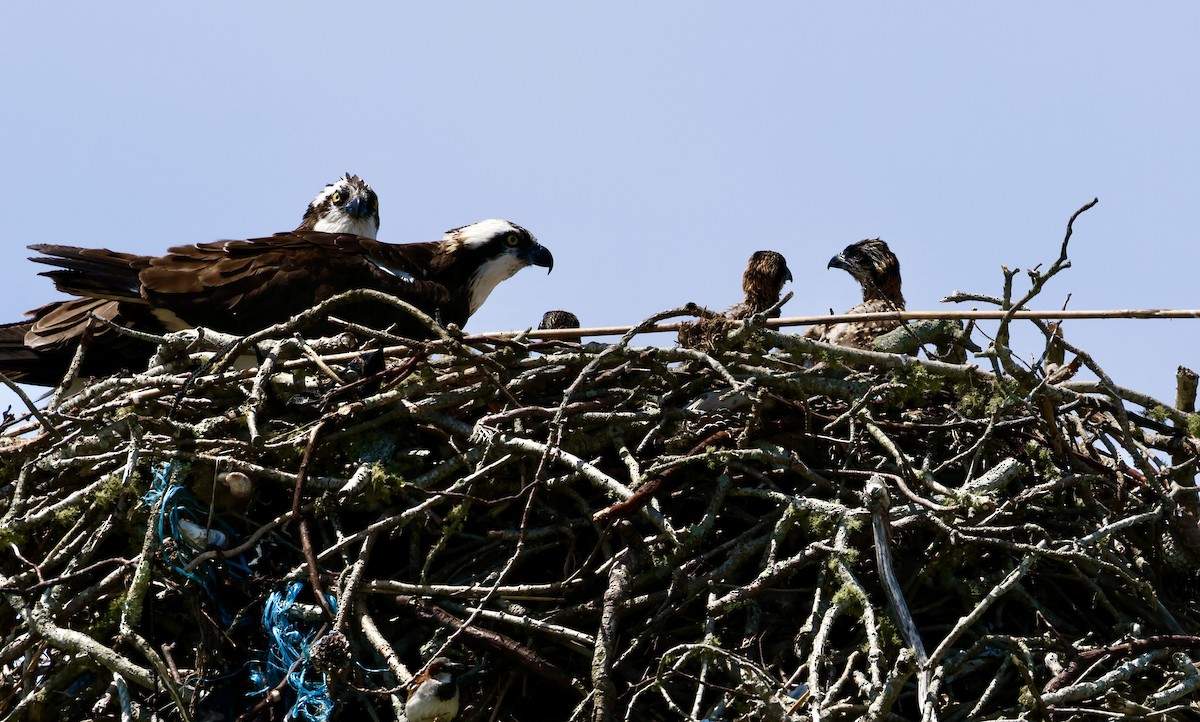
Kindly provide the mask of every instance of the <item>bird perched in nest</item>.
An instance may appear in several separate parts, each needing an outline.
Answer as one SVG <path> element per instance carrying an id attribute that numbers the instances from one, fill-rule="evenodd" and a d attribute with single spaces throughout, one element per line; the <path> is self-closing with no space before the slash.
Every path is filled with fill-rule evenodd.
<path id="1" fill-rule="evenodd" d="M 46 244 L 29 247 L 46 255 L 31 260 L 58 268 L 41 274 L 50 277 L 61 291 L 77 295 L 145 305 L 168 331 L 203 326 L 227 333 L 246 334 L 285 320 L 338 293 L 358 289 L 371 289 L 399 296 L 444 324 L 464 325 L 497 285 L 530 264 L 552 269 L 553 255 L 525 229 L 506 220 L 490 219 L 447 231 L 442 240 L 423 243 L 391 244 L 355 235 L 297 231 L 248 240 L 233 240 L 174 247 L 166 255 L 131 261 L 128 254 Z M 394 332 L 411 337 L 428 337 L 430 329 L 387 304 L 362 300 L 339 308 L 338 316 L 376 328 L 396 327 Z"/>
<path id="2" fill-rule="evenodd" d="M 168 330 L 145 304 L 84 297 L 50 303 L 28 313 L 33 319 L 0 326 L 0 371 L 26 383 L 50 386 L 61 381 L 79 343 L 86 338 L 89 348 L 80 371 L 80 376 L 103 376 L 142 367 L 154 351 L 153 344 L 121 334 L 92 318 L 99 317 L 115 325 L 158 334 Z M 369 238 L 377 237 L 380 222 L 378 197 L 368 184 L 357 176 L 348 174 L 327 185 L 307 207 L 296 230 L 354 234 Z M 110 252 L 138 272 L 149 266 L 150 257 Z"/>
<path id="3" fill-rule="evenodd" d="M 681 324 L 678 336 L 679 345 L 691 348 L 714 348 L 728 330 L 728 321 L 748 319 L 756 314 L 767 312 L 779 303 L 784 283 L 792 280 L 792 275 L 781 253 L 763 249 L 752 254 L 743 273 L 742 284 L 745 299 L 720 313 L 714 313 L 702 310 L 698 322 Z M 767 313 L 767 317 L 779 317 L 780 311 L 776 308 Z"/>
<path id="4" fill-rule="evenodd" d="M 437 657 L 428 664 L 424 671 L 414 677 L 409 685 L 404 710 L 408 722 L 449 722 L 455 718 L 459 709 L 459 688 L 454 673 L 460 669 L 459 665 L 444 657 Z"/>
<path id="5" fill-rule="evenodd" d="M 380 225 L 379 204 L 377 195 L 369 185 L 357 176 L 346 173 L 343 177 L 325 187 L 308 206 L 299 225 L 295 230 L 350 234 L 376 239 Z"/>
<path id="6" fill-rule="evenodd" d="M 496 285 L 530 264 L 552 269 L 554 256 L 525 229 L 506 220 L 491 219 L 447 231 L 442 240 L 424 243 L 391 244 L 360 236 L 298 230 L 258 239 L 223 241 L 171 248 L 165 256 L 150 257 L 48 244 L 29 246 L 46 255 L 31 259 L 58 268 L 41 274 L 52 278 L 60 290 L 75 295 L 115 301 L 153 319 L 167 332 L 202 326 L 226 333 L 247 334 L 285 320 L 338 293 L 358 289 L 372 289 L 401 298 L 444 325 L 462 325 L 481 306 Z M 364 299 L 337 307 L 338 317 L 412 338 L 429 338 L 432 329 L 409 314 L 386 303 Z M 317 332 L 336 332 L 340 327 L 323 323 Z"/>
<path id="7" fill-rule="evenodd" d="M 545 312 L 538 328 L 540 330 L 567 329 L 575 329 L 580 328 L 580 322 L 577 316 L 569 311 L 561 310 L 553 310 Z"/>
<path id="8" fill-rule="evenodd" d="M 863 240 L 849 245 L 829 261 L 827 268 L 840 268 L 851 274 L 860 283 L 864 300 L 848 310 L 848 314 L 905 310 L 905 301 L 901 291 L 901 275 L 899 260 L 883 240 L 877 238 Z M 804 335 L 837 345 L 871 350 L 874 338 L 899 326 L 899 320 L 882 321 L 855 321 L 813 326 Z"/>
<path id="9" fill-rule="evenodd" d="M 726 310 L 723 315 L 727 318 L 736 319 L 745 319 L 755 314 L 764 312 L 776 305 L 780 299 L 784 283 L 794 280 L 782 254 L 769 250 L 760 250 L 752 254 L 742 277 L 744 300 Z M 775 309 L 767 315 L 774 318 L 780 315 L 779 309 Z"/>

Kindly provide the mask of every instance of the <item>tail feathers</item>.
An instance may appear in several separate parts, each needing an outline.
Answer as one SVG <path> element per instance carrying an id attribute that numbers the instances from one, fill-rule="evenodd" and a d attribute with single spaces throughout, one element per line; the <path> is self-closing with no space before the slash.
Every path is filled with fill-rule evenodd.
<path id="1" fill-rule="evenodd" d="M 155 350 L 153 344 L 128 337 L 107 326 L 95 321 L 96 316 L 114 324 L 160 333 L 164 331 L 145 306 L 128 306 L 111 301 L 89 298 L 78 298 L 49 304 L 30 312 L 31 320 L 0 325 L 0 371 L 11 379 L 34 385 L 56 386 L 63 380 L 80 344 L 86 344 L 79 377 L 101 377 L 123 372 L 144 370 L 148 360 Z"/>
<path id="2" fill-rule="evenodd" d="M 60 290 L 74 295 L 131 302 L 144 302 L 141 297 L 140 271 L 149 266 L 150 257 L 101 249 L 89 249 L 51 244 L 39 244 L 28 246 L 33 250 L 46 255 L 31 257 L 33 261 L 58 268 L 41 274 L 52 279 Z"/>
<path id="3" fill-rule="evenodd" d="M 44 385 L 57 384 L 62 378 L 63 374 L 52 371 L 43 375 L 48 364 L 43 355 L 25 345 L 25 334 L 32 328 L 33 320 L 0 325 L 0 371 L 11 380 Z M 31 376 L 41 377 L 43 381 L 30 381 Z M 55 377 L 48 383 L 43 383 L 51 377 Z M 66 366 L 61 369 L 65 373 Z"/>

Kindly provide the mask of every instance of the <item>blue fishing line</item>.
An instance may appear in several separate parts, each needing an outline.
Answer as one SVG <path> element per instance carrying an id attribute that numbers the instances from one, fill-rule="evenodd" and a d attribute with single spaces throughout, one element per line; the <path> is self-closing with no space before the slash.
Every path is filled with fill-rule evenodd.
<path id="1" fill-rule="evenodd" d="M 304 583 L 292 582 L 285 590 L 272 592 L 264 604 L 261 622 L 270 642 L 265 659 L 257 663 L 251 671 L 251 678 L 257 689 L 255 694 L 265 694 L 285 680 L 295 699 L 290 709 L 288 718 L 317 722 L 326 722 L 337 703 L 330 696 L 327 676 L 312 669 L 310 659 L 311 647 L 320 625 L 296 620 L 287 614 L 304 587 Z M 337 604 L 331 596 L 325 595 L 331 606 Z"/>
<path id="2" fill-rule="evenodd" d="M 199 584 L 210 598 L 216 599 L 213 590 L 218 565 L 206 563 L 190 571 L 185 568 L 202 550 L 195 549 L 186 542 L 186 536 L 180 528 L 180 521 L 184 520 L 200 528 L 209 528 L 221 532 L 231 542 L 236 538 L 233 530 L 219 518 L 214 517 L 210 525 L 208 509 L 183 486 L 171 483 L 173 463 L 167 461 L 154 469 L 152 486 L 143 497 L 143 501 L 152 507 L 157 501 L 159 505 L 156 523 L 156 532 L 160 542 L 169 536 L 178 542 L 172 549 L 162 548 L 162 559 L 175 573 Z M 250 570 L 246 564 L 243 556 L 224 560 L 224 567 L 238 574 L 248 574 Z"/>

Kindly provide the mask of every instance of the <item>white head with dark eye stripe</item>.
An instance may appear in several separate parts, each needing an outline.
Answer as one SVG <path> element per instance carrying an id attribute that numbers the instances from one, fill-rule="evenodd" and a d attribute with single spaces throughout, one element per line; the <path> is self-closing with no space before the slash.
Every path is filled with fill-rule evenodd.
<path id="1" fill-rule="evenodd" d="M 371 187 L 358 177 L 347 173 L 344 177 L 326 186 L 310 204 L 297 230 L 310 230 L 331 233 L 342 233 L 377 238 L 380 222 L 378 197 Z"/>
<path id="2" fill-rule="evenodd" d="M 474 313 L 484 302 L 493 289 L 502 281 L 511 277 L 529 264 L 553 269 L 553 256 L 531 233 L 519 225 L 501 219 L 490 219 L 447 231 L 444 240 L 453 244 L 459 249 L 459 253 L 475 257 L 477 264 L 468 281 L 470 312 Z"/>

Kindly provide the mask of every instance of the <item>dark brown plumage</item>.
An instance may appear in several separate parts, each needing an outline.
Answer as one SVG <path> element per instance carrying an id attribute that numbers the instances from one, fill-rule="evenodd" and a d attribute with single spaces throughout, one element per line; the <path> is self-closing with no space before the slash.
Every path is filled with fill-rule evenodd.
<path id="1" fill-rule="evenodd" d="M 882 239 L 864 239 L 850 245 L 830 260 L 827 267 L 844 269 L 858 281 L 862 289 L 863 301 L 849 309 L 846 314 L 905 310 L 905 303 L 901 290 L 901 275 L 899 260 Z M 870 350 L 872 339 L 899 326 L 899 321 L 884 321 L 860 321 L 814 326 L 806 332 L 806 336 L 838 345 Z"/>
<path id="2" fill-rule="evenodd" d="M 372 289 L 396 295 L 444 323 L 463 325 L 496 285 L 529 264 L 552 268 L 553 257 L 527 230 L 506 221 L 490 220 L 451 230 L 440 242 L 391 244 L 359 236 L 300 231 L 256 239 L 224 241 L 172 248 L 165 256 L 131 262 L 126 254 L 50 245 L 30 246 L 45 255 L 32 259 L 58 268 L 43 274 L 53 279 L 60 290 L 72 294 L 147 306 L 168 331 L 200 326 L 243 335 L 282 321 L 338 293 L 355 289 Z M 339 308 L 338 317 L 414 337 L 425 337 L 430 332 L 423 324 L 385 304 L 363 302 Z"/>
<path id="3" fill-rule="evenodd" d="M 146 361 L 154 351 L 154 345 L 120 333 L 94 320 L 93 315 L 121 327 L 157 332 L 163 329 L 147 308 L 88 298 L 78 298 L 47 304 L 28 313 L 33 319 L 0 326 L 0 371 L 24 383 L 39 385 L 54 385 L 61 381 L 79 343 L 84 340 L 94 352 L 85 355 L 81 376 L 105 376 L 145 365 Z"/>
<path id="4" fill-rule="evenodd" d="M 112 300 L 84 297 L 51 303 L 29 312 L 30 320 L 0 325 L 0 370 L 25 383 L 50 386 L 60 382 L 80 342 L 86 339 L 88 346 L 80 372 L 82 377 L 96 377 L 145 368 L 145 363 L 155 350 L 154 345 L 120 333 L 91 317 L 96 316 L 118 326 L 158 334 L 171 330 L 143 303 L 120 303 Z M 377 195 L 361 178 L 347 173 L 344 177 L 326 185 L 307 207 L 297 231 L 310 230 L 338 233 L 352 233 L 375 239 L 379 226 L 379 207 Z M 149 265 L 150 257 L 104 251 L 110 262 L 120 259 L 139 271 Z M 83 250 L 82 256 L 94 255 L 101 252 Z M 127 269 L 123 269 L 117 282 L 122 282 Z"/>
<path id="5" fill-rule="evenodd" d="M 783 284 L 793 279 L 783 256 L 775 251 L 763 250 L 752 254 L 743 273 L 742 282 L 744 299 L 720 314 L 704 310 L 698 322 L 682 324 L 678 334 L 678 341 L 682 346 L 710 350 L 715 348 L 728 330 L 730 320 L 745 320 L 756 314 L 765 312 L 780 301 Z M 778 308 L 767 315 L 775 318 L 781 315 Z"/>
<path id="6" fill-rule="evenodd" d="M 540 330 L 565 329 L 575 329 L 580 328 L 580 322 L 577 316 L 569 311 L 561 310 L 553 310 L 545 312 L 538 328 Z"/>
<path id="7" fill-rule="evenodd" d="M 761 250 L 752 254 L 743 275 L 742 286 L 744 293 L 744 300 L 726 310 L 724 314 L 727 318 L 744 319 L 767 310 L 779 302 L 784 283 L 793 280 L 792 275 L 782 254 L 768 250 Z M 780 314 L 779 309 L 776 309 L 768 315 L 777 318 Z"/>
<path id="8" fill-rule="evenodd" d="M 146 361 L 155 350 L 152 344 L 124 335 L 93 319 L 93 315 L 117 326 L 159 333 L 165 330 L 146 308 L 128 306 L 112 301 L 85 297 L 50 303 L 28 312 L 29 320 L 0 325 L 0 371 L 24 383 L 52 386 L 62 380 L 80 342 L 86 340 L 90 348 L 102 349 L 99 353 L 86 354 L 80 371 L 82 376 L 103 376 L 145 365 Z M 132 267 L 147 263 L 149 258 L 130 254 L 116 254 Z"/>

